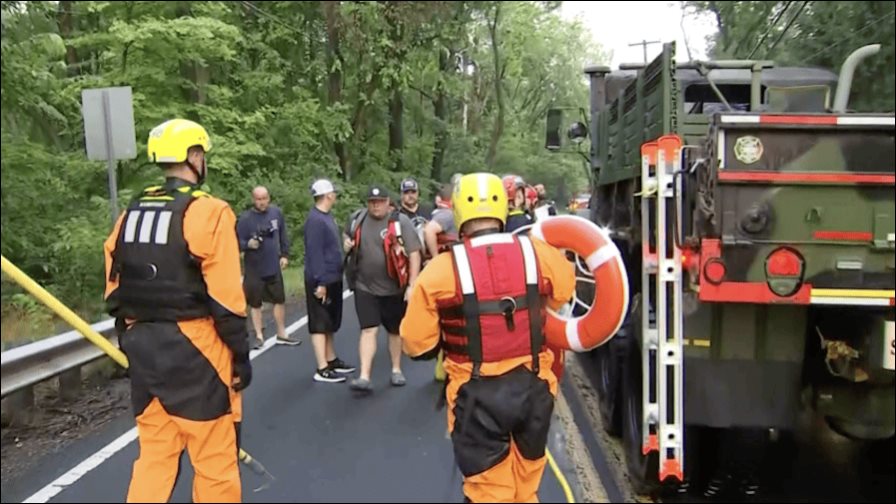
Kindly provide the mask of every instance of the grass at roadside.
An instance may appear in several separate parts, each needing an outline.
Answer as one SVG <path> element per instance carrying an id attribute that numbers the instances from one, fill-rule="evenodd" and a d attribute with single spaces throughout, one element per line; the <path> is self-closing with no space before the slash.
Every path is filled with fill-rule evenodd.
<path id="1" fill-rule="evenodd" d="M 284 286 L 286 298 L 295 297 L 300 299 L 304 297 L 304 278 L 303 265 L 292 263 L 283 272 Z"/>
<path id="2" fill-rule="evenodd" d="M 23 292 L 11 283 L 6 282 L 4 276 L 3 289 L 2 319 L 0 317 L 0 330 L 2 330 L 2 351 L 63 333 L 72 329 L 69 325 L 31 295 Z M 303 264 L 293 262 L 283 273 L 285 290 L 287 298 L 303 299 L 304 293 Z M 87 309 L 75 307 L 74 311 L 88 322 L 93 323 L 108 318 L 108 314 L 102 312 L 102 306 L 98 305 Z"/>

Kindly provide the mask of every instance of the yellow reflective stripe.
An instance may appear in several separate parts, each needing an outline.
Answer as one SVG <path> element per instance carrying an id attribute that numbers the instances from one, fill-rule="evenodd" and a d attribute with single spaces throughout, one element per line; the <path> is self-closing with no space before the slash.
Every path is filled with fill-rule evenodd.
<path id="1" fill-rule="evenodd" d="M 832 297 L 855 298 L 891 298 L 896 297 L 896 290 L 874 290 L 852 289 L 815 289 L 814 287 L 811 291 L 811 296 L 816 297 Z"/>
<path id="2" fill-rule="evenodd" d="M 174 199 L 173 197 L 169 196 L 145 196 L 140 198 L 141 201 L 173 201 Z"/>

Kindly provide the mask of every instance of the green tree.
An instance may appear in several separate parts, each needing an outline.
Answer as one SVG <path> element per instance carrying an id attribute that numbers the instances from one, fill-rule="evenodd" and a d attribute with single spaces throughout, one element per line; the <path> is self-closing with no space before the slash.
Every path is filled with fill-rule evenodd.
<path id="1" fill-rule="evenodd" d="M 714 58 L 740 58 L 773 59 L 778 65 L 817 66 L 838 71 L 843 62 L 852 51 L 866 44 L 882 44 L 880 53 L 866 60 L 856 72 L 851 94 L 850 108 L 858 111 L 881 112 L 895 110 L 896 96 L 896 61 L 894 53 L 896 2 L 854 1 L 813 2 L 809 1 L 716 2 L 712 1 L 691 1 L 683 3 L 689 12 L 710 12 L 714 17 L 719 29 L 717 35 L 710 41 L 711 53 Z"/>
<path id="2" fill-rule="evenodd" d="M 109 231 L 105 164 L 86 161 L 80 102 L 83 89 L 110 86 L 132 86 L 139 158 L 117 164 L 121 208 L 142 187 L 161 178 L 161 172 L 142 155 L 150 128 L 169 118 L 184 117 L 200 121 L 212 134 L 208 184 L 212 193 L 229 201 L 238 213 L 250 204 L 249 192 L 255 184 L 267 185 L 286 214 L 297 260 L 302 258 L 302 224 L 311 204 L 308 189 L 315 177 L 339 179 L 343 195 L 336 217 L 344 221 L 371 181 L 396 188 L 402 177 L 412 175 L 423 183 L 425 199 L 454 173 L 487 170 L 518 173 L 553 190 L 570 193 L 587 185 L 580 159 L 547 155 L 542 148 L 542 120 L 549 106 L 586 103 L 587 89 L 582 70 L 585 64 L 603 58 L 582 25 L 561 20 L 557 2 L 393 2 L 181 1 L 177 2 L 107 1 L 3 2 L 2 9 L 2 194 L 3 254 L 90 318 L 101 317 L 103 278 L 102 244 Z M 3 282 L 3 306 L 21 305 L 18 289 Z"/>

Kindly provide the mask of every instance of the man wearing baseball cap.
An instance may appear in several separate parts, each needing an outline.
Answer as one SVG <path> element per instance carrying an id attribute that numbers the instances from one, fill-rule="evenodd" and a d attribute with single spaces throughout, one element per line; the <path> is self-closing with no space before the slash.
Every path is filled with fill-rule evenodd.
<path id="1" fill-rule="evenodd" d="M 311 193 L 315 204 L 309 214 L 304 227 L 305 261 L 305 286 L 308 320 L 308 327 L 317 362 L 317 370 L 313 377 L 315 381 L 329 383 L 344 382 L 346 378 L 340 374 L 353 372 L 355 368 L 346 364 L 336 356 L 333 344 L 334 334 L 340 329 L 342 316 L 342 299 L 343 253 L 339 229 L 333 217 L 330 213 L 337 199 L 336 190 L 332 182 L 326 179 L 319 179 L 312 184 Z"/>
<path id="2" fill-rule="evenodd" d="M 391 384 L 395 386 L 405 385 L 406 381 L 401 369 L 402 344 L 399 334 L 399 327 L 406 310 L 406 294 L 415 282 L 421 266 L 421 243 L 410 220 L 400 212 L 389 212 L 389 192 L 382 186 L 372 185 L 367 194 L 367 207 L 353 213 L 345 230 L 345 249 L 351 252 L 348 273 L 349 286 L 355 291 L 355 304 L 361 329 L 359 349 L 360 359 L 360 376 L 349 384 L 353 390 L 364 392 L 372 392 L 371 371 L 376 350 L 378 326 L 383 325 L 389 335 L 389 349 L 392 363 Z M 390 258 L 384 251 L 390 249 Z"/>
<path id="3" fill-rule="evenodd" d="M 408 177 L 403 180 L 400 185 L 401 199 L 401 206 L 398 210 L 405 215 L 417 226 L 418 222 L 422 220 L 423 224 L 431 218 L 433 208 L 419 202 L 419 184 L 414 178 Z"/>

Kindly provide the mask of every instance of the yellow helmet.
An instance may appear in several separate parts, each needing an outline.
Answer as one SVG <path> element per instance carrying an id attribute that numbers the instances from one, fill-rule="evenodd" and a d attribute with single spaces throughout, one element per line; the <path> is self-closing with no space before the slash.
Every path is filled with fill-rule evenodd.
<path id="1" fill-rule="evenodd" d="M 158 163 L 178 163 L 186 161 L 189 149 L 194 146 L 200 146 L 208 153 L 211 149 L 211 143 L 207 131 L 200 125 L 192 121 L 183 119 L 173 119 L 160 124 L 150 132 L 147 145 L 148 157 L 151 162 Z"/>
<path id="2" fill-rule="evenodd" d="M 500 220 L 502 224 L 506 223 L 508 208 L 507 196 L 500 178 L 492 173 L 475 173 L 462 176 L 455 186 L 452 201 L 455 222 L 458 230 L 468 221 L 480 218 L 492 218 Z"/>

